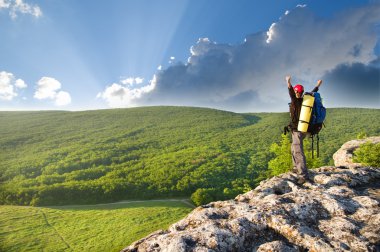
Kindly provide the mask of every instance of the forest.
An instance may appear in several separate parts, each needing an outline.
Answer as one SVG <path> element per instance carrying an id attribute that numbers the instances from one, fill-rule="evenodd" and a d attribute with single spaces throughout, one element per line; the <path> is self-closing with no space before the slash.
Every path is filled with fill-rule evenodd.
<path id="1" fill-rule="evenodd" d="M 282 133 L 289 120 L 289 113 L 236 113 L 205 108 L 183 107 L 141 107 L 135 108 L 72 112 L 62 111 L 0 112 L 0 204 L 43 206 L 74 204 L 89 204 L 130 199 L 144 199 L 200 196 L 205 195 L 214 199 L 224 199 L 231 198 L 254 187 L 262 180 L 273 175 L 268 168 L 268 163 L 275 158 L 276 144 L 284 141 Z M 329 108 L 327 112 L 325 126 L 320 133 L 320 157 L 313 163 L 320 165 L 333 165 L 332 155 L 344 142 L 354 139 L 360 134 L 370 136 L 380 135 L 380 109 L 342 108 Z M 311 141 L 307 141 L 304 147 L 309 148 Z"/>

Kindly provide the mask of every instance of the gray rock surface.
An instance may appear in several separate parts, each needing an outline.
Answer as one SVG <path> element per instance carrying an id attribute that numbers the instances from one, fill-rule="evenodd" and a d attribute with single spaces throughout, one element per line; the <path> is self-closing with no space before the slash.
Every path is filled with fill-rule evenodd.
<path id="1" fill-rule="evenodd" d="M 334 165 L 338 167 L 357 168 L 363 166 L 359 163 L 354 163 L 352 160 L 353 156 L 353 152 L 362 144 L 366 142 L 371 142 L 375 144 L 380 142 L 380 136 L 375 136 L 377 137 L 369 137 L 365 139 L 351 140 L 342 145 L 342 147 L 335 153 L 333 157 L 334 161 Z"/>
<path id="2" fill-rule="evenodd" d="M 160 230 L 134 243 L 121 251 L 306 251 L 380 251 L 380 200 L 377 193 L 380 187 L 380 168 L 355 166 L 348 168 L 329 166 L 310 170 L 310 180 L 302 185 L 297 183 L 297 175 L 293 173 L 288 173 L 263 181 L 254 190 L 238 196 L 234 200 L 214 202 L 194 209 L 188 216 L 173 225 L 167 230 Z M 339 152 L 333 158 L 344 159 L 341 155 L 347 155 L 347 152 Z"/>

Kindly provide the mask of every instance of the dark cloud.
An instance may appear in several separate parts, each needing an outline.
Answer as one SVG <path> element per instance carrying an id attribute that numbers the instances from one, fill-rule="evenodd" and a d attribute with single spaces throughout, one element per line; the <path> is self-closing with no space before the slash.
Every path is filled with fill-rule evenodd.
<path id="1" fill-rule="evenodd" d="M 327 73 L 324 77 L 326 84 L 322 89 L 326 90 L 325 95 L 326 102 L 331 106 L 351 106 L 380 108 L 380 74 L 379 59 L 367 65 L 361 63 L 345 64 L 339 65 L 333 70 Z"/>
<path id="2" fill-rule="evenodd" d="M 361 52 L 362 46 L 358 44 L 353 47 L 351 52 L 350 52 L 352 56 L 357 57 L 359 57 Z"/>
<path id="3" fill-rule="evenodd" d="M 287 111 L 288 95 L 285 80 L 285 75 L 292 75 L 294 83 L 299 82 L 303 84 L 307 90 L 312 89 L 318 79 L 325 75 L 326 90 L 335 91 L 328 95 L 332 106 L 357 106 L 357 100 L 334 99 L 333 94 L 342 89 L 349 94 L 357 92 L 356 85 L 366 85 L 376 91 L 375 82 L 377 68 L 370 64 L 376 57 L 374 50 L 378 41 L 378 35 L 374 28 L 380 21 L 380 4 L 376 3 L 359 8 L 349 10 L 334 18 L 326 19 L 318 17 L 306 7 L 300 6 L 291 11 L 287 11 L 277 22 L 272 24 L 268 30 L 249 35 L 243 43 L 235 45 L 219 44 L 204 38 L 199 40 L 190 50 L 191 55 L 186 63 L 179 63 L 156 73 L 152 87 L 148 92 L 137 92 L 140 96 L 134 96 L 133 103 L 139 105 L 182 105 L 214 107 L 237 111 Z M 371 101 L 368 106 L 376 106 L 374 93 L 359 93 L 357 99 L 364 102 L 369 95 Z M 329 82 L 334 83 L 334 88 L 329 86 Z"/>

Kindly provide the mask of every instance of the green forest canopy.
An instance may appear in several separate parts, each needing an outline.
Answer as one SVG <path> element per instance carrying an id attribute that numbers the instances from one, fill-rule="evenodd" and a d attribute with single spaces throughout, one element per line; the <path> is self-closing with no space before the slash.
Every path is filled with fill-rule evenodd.
<path id="1" fill-rule="evenodd" d="M 280 142 L 283 127 L 288 124 L 289 113 L 247 113 L 243 114 L 204 108 L 178 107 L 144 107 L 140 108 L 103 110 L 76 112 L 54 111 L 32 112 L 0 112 L 0 183 L 0 204 L 36 205 L 53 205 L 107 202 L 124 199 L 141 199 L 189 196 L 201 187 L 223 192 L 230 196 L 245 190 L 267 176 L 268 161 L 273 157 L 269 149 L 272 143 Z M 332 155 L 343 143 L 356 137 L 358 133 L 364 133 L 369 136 L 380 135 L 380 109 L 363 109 L 344 108 L 340 109 L 328 109 L 325 128 L 320 132 L 320 150 L 322 164 L 333 164 Z"/>

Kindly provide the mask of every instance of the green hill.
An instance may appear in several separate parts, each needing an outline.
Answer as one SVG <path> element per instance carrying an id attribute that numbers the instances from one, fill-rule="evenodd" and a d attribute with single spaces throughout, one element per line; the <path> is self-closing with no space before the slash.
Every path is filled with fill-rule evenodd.
<path id="1" fill-rule="evenodd" d="M 288 123 L 289 113 L 264 113 L 242 114 L 203 108 L 175 107 L 145 107 L 141 108 L 104 110 L 77 112 L 51 111 L 37 112 L 0 112 L 0 204 L 39 205 L 85 204 L 114 201 L 125 199 L 142 199 L 181 196 L 189 196 L 198 188 L 216 188 L 221 191 L 227 188 L 235 192 L 254 185 L 266 169 L 267 163 L 270 158 L 269 147 L 272 143 L 280 141 L 282 129 Z M 321 158 L 325 164 L 332 164 L 332 155 L 344 142 L 352 139 L 362 132 L 369 136 L 380 134 L 380 109 L 328 109 L 325 129 L 320 134 Z"/>

